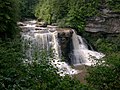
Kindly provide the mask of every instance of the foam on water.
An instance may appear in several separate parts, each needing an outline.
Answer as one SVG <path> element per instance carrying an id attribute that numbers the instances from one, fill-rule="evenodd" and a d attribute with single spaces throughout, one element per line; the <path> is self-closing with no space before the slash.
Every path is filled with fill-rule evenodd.
<path id="1" fill-rule="evenodd" d="M 36 27 L 36 21 L 29 21 L 24 23 L 24 26 L 21 26 L 22 29 L 26 28 L 30 30 L 26 32 L 23 31 L 22 35 L 23 39 L 23 47 L 25 43 L 28 43 L 26 44 L 30 47 L 26 50 L 26 56 L 30 59 L 28 60 L 32 60 L 33 53 L 36 47 L 38 51 L 44 49 L 48 51 L 48 53 L 50 49 L 53 49 L 54 57 L 53 61 L 51 61 L 51 63 L 53 66 L 58 68 L 58 72 L 61 76 L 65 76 L 63 75 L 67 74 L 71 75 L 79 73 L 79 71 L 71 68 L 66 62 L 61 61 L 61 50 L 60 46 L 58 42 L 58 32 L 56 31 L 56 27 L 48 26 L 50 27 Z M 95 59 L 99 59 L 105 56 L 104 54 L 97 52 L 93 50 L 89 50 L 88 47 L 88 46 L 81 36 L 77 35 L 73 29 L 72 42 L 72 50 L 70 54 L 72 64 L 76 66 L 77 65 L 86 65 L 90 66 L 96 63 Z M 27 42 L 25 41 L 29 41 Z"/>
<path id="2" fill-rule="evenodd" d="M 71 60 L 72 64 L 76 65 L 74 66 L 79 65 L 86 65 L 90 66 L 95 64 L 96 63 L 95 59 L 99 59 L 105 56 L 104 54 L 91 50 L 89 50 L 87 44 L 84 42 L 82 37 L 77 35 L 73 29 L 72 43 L 73 46 L 72 47 L 73 49 L 70 54 L 71 54 Z"/>
<path id="3" fill-rule="evenodd" d="M 64 74 L 74 75 L 72 74 L 76 74 L 80 71 L 71 68 L 66 62 L 61 61 L 61 50 L 60 46 L 58 42 L 58 35 L 57 37 L 58 32 L 56 31 L 56 27 L 51 28 L 50 26 L 50 28 L 46 27 L 47 28 L 40 27 L 36 27 L 35 21 L 31 22 L 33 21 L 29 21 L 30 23 L 27 22 L 25 26 L 21 26 L 25 28 L 22 29 L 27 28 L 29 28 L 29 31 L 27 32 L 23 32 L 22 35 L 24 44 L 25 43 L 27 43 L 28 47 L 28 49 L 26 51 L 26 56 L 30 59 L 28 60 L 32 60 L 33 59 L 32 55 L 33 57 L 33 53 L 36 47 L 38 51 L 39 50 L 45 49 L 49 52 L 50 47 L 52 50 L 53 48 L 54 58 L 51 62 L 51 63 L 53 66 L 58 68 L 58 73 L 62 76 L 66 75 Z M 38 28 L 38 30 L 36 30 L 34 29 Z M 25 41 L 27 40 L 28 42 Z M 28 61 L 27 59 L 26 61 Z"/>

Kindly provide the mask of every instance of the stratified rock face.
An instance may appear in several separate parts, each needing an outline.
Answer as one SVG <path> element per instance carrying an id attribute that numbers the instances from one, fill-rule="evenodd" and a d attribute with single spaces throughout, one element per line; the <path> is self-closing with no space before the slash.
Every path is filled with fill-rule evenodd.
<path id="1" fill-rule="evenodd" d="M 87 24 L 85 30 L 89 32 L 98 32 L 113 33 L 120 33 L 120 13 L 113 12 L 109 10 L 105 9 L 103 9 L 101 13 L 101 16 L 97 17 L 90 18 L 87 22 Z"/>

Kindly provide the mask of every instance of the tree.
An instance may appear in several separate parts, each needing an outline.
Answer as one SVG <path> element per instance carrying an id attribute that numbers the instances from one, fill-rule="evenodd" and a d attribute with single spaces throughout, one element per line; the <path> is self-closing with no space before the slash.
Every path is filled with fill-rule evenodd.
<path id="1" fill-rule="evenodd" d="M 44 21 L 49 23 L 50 24 L 51 24 L 53 13 L 52 9 L 53 11 L 53 0 L 40 0 L 39 4 L 36 6 L 35 15 L 38 19 L 43 19 Z"/>
<path id="2" fill-rule="evenodd" d="M 40 1 L 36 8 L 35 15 L 37 18 L 44 19 L 42 20 L 49 23 L 49 24 L 53 23 L 57 23 L 59 26 L 64 25 L 64 27 L 70 27 L 74 28 L 78 30 L 84 30 L 86 18 L 90 17 L 96 14 L 97 10 L 98 4 L 99 1 L 97 0 L 93 0 L 89 1 L 85 0 L 61 0 L 63 1 L 59 0 L 40 0 Z"/>
<path id="3" fill-rule="evenodd" d="M 119 53 L 115 54 L 117 53 L 111 53 L 111 55 L 107 56 L 108 57 L 104 59 L 105 62 L 101 64 L 98 63 L 96 66 L 92 67 L 89 71 L 89 75 L 87 79 L 89 85 L 98 90 L 119 90 L 120 88 L 120 75 L 119 77 L 120 73 L 120 68 L 119 70 L 120 66 L 120 58 Z"/>
<path id="4" fill-rule="evenodd" d="M 35 16 L 34 16 L 36 4 L 37 4 L 39 0 L 20 0 L 20 13 L 21 19 L 28 18 L 35 18 Z"/>
<path id="5" fill-rule="evenodd" d="M 1 38 L 14 37 L 14 36 L 17 32 L 16 26 L 16 22 L 18 18 L 19 7 L 18 9 L 19 5 L 19 1 L 15 0 L 3 0 L 5 1 L 0 1 L 0 36 Z"/>
<path id="6" fill-rule="evenodd" d="M 38 53 L 34 55 L 34 59 L 30 62 L 25 62 L 24 56 L 22 49 L 23 48 L 21 44 L 22 44 L 20 39 L 18 38 L 16 39 L 15 39 L 7 41 L 2 41 L 0 40 L 0 77 L 0 90 L 82 90 L 80 89 L 87 90 L 92 90 L 86 86 L 81 84 L 80 81 L 76 80 L 73 78 L 69 76 L 62 77 L 56 72 L 58 71 L 57 68 L 54 68 L 49 61 L 50 60 L 47 53 L 43 51 L 39 52 L 36 52 Z M 40 58 L 37 58 L 37 54 L 39 53 Z M 52 56 L 51 57 L 52 59 Z"/>
<path id="7" fill-rule="evenodd" d="M 119 14 L 120 10 L 120 3 L 119 5 L 120 1 L 118 0 L 106 0 L 107 4 L 107 7 L 111 10 L 115 12 L 118 12 Z"/>
<path id="8" fill-rule="evenodd" d="M 70 0 L 69 5 L 69 11 L 67 15 L 67 25 L 68 25 L 73 28 L 74 28 L 80 32 L 84 31 L 85 25 L 86 22 L 88 18 L 93 16 L 97 13 L 97 9 L 99 0 L 75 0 L 77 1 L 73 0 Z"/>
<path id="9" fill-rule="evenodd" d="M 102 60 L 99 60 L 97 64 L 94 64 L 96 65 L 89 68 L 91 69 L 88 69 L 88 73 L 89 73 L 87 80 L 89 85 L 98 90 L 119 90 L 120 88 L 120 75 L 119 77 L 120 71 L 119 72 L 120 64 L 120 48 L 119 50 L 120 44 L 120 35 L 117 35 L 116 33 L 116 37 L 111 37 L 106 35 L 106 37 L 103 36 L 98 34 L 97 36 L 87 36 L 89 40 L 91 40 L 90 42 L 95 46 L 97 50 L 102 52 L 106 55 L 105 56 Z"/>

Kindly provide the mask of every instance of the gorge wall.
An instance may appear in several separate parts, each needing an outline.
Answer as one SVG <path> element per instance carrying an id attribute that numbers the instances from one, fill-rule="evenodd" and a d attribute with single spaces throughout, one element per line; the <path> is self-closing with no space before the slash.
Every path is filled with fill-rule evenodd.
<path id="1" fill-rule="evenodd" d="M 99 32 L 110 33 L 116 33 L 114 34 L 120 33 L 120 13 L 118 12 L 114 12 L 110 10 L 105 8 L 106 9 L 102 9 L 100 12 L 100 15 L 98 16 L 93 17 L 88 19 L 87 22 L 86 26 L 85 31 L 93 33 Z"/>

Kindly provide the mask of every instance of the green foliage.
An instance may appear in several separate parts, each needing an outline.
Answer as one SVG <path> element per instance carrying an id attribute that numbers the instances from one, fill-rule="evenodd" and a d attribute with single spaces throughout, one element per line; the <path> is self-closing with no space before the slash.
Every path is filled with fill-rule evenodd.
<path id="1" fill-rule="evenodd" d="M 18 10 L 19 5 L 19 1 L 17 0 L 3 0 L 5 1 L 0 1 L 0 37 L 5 38 L 10 37 L 14 37 L 14 36 L 17 32 L 18 29 L 16 29 L 16 22 L 18 18 L 18 16 L 19 8 Z"/>
<path id="2" fill-rule="evenodd" d="M 111 52 L 117 50 L 117 49 L 116 45 L 106 40 L 102 39 L 98 39 L 96 42 L 96 46 L 95 44 L 96 48 L 98 48 L 98 50 L 103 52 L 107 52 L 107 53 L 111 51 Z"/>
<path id="3" fill-rule="evenodd" d="M 84 1 L 86 0 L 61 0 L 63 1 L 59 0 L 40 0 L 40 1 L 36 8 L 35 15 L 37 17 L 40 19 L 44 19 L 42 20 L 49 23 L 49 24 L 53 23 L 57 23 L 60 25 L 58 26 L 67 27 L 71 27 L 81 31 L 84 30 L 86 18 L 88 18 L 95 15 L 97 13 L 98 3 L 99 3 L 98 0 Z"/>
<path id="4" fill-rule="evenodd" d="M 91 68 L 90 70 L 89 68 L 89 78 L 88 76 L 87 80 L 89 84 L 89 85 L 98 90 L 119 90 L 120 88 L 120 75 L 119 77 L 120 73 L 120 68 L 119 70 L 120 66 L 120 57 L 119 55 L 120 53 L 112 53 L 109 55 L 105 57 L 107 58 L 103 59 L 105 62 L 101 64 L 97 64 L 96 66 Z"/>
<path id="5" fill-rule="evenodd" d="M 112 10 L 116 12 L 120 12 L 120 0 L 106 0 L 107 2 L 107 6 Z"/>
<path id="6" fill-rule="evenodd" d="M 34 14 L 35 7 L 39 0 L 20 0 L 20 13 L 21 19 L 26 18 L 34 18 L 35 17 Z"/>
<path id="7" fill-rule="evenodd" d="M 81 33 L 83 31 L 85 26 L 86 20 L 88 18 L 93 16 L 97 13 L 98 1 L 99 0 L 84 1 L 86 0 L 77 0 L 75 1 L 71 0 L 70 3 L 69 9 L 70 7 L 70 9 L 67 15 L 67 22 L 70 27 L 75 28 L 75 29 L 80 31 Z"/>
<path id="8" fill-rule="evenodd" d="M 46 52 L 41 52 L 39 53 L 41 58 L 35 58 L 37 57 L 37 53 L 36 55 L 35 53 L 34 60 L 30 62 L 29 61 L 25 62 L 23 55 L 21 44 L 22 44 L 20 39 L 19 38 L 17 39 L 5 41 L 0 40 L 0 90 L 92 90 L 87 88 L 89 87 L 83 85 L 77 80 L 76 80 L 69 76 L 62 77 L 57 74 L 57 71 L 59 71 L 55 68 L 49 63 L 50 57 L 48 57 Z"/>
<path id="9" fill-rule="evenodd" d="M 92 35 L 87 33 L 85 34 L 84 32 L 84 37 L 90 42 L 92 46 L 94 46 L 97 51 L 103 52 L 107 54 L 107 53 L 114 52 L 119 52 L 120 50 L 120 35 L 118 34 L 119 35 L 108 36 L 104 34 L 103 36 L 101 32 L 101 34 Z"/>
<path id="10" fill-rule="evenodd" d="M 40 19 L 43 19 L 44 21 L 49 23 L 50 24 L 51 23 L 52 11 L 52 1 L 50 0 L 41 0 L 39 4 L 37 6 L 35 12 L 36 12 L 35 15 L 36 16 Z"/>
<path id="11" fill-rule="evenodd" d="M 49 24 L 53 23 L 57 23 L 60 27 L 69 27 L 74 28 L 80 32 L 83 32 L 86 24 L 86 20 L 89 18 L 94 16 L 100 14 L 99 11 L 102 10 L 100 9 L 105 7 L 110 9 L 111 9 L 111 10 L 119 12 L 120 8 L 120 3 L 119 5 L 120 1 L 118 0 L 61 0 L 63 1 L 59 0 L 40 0 L 39 3 L 36 8 L 35 12 L 35 16 L 40 19 L 44 19 L 42 20 L 49 23 Z"/>
<path id="12" fill-rule="evenodd" d="M 20 45 L 19 40 L 13 40 L 11 43 L 11 40 L 5 41 L 1 41 L 0 39 L 0 89 L 2 90 L 6 90 L 10 89 L 9 90 L 13 88 L 14 86 L 14 88 L 18 88 L 19 87 L 17 83 L 19 83 L 19 81 L 22 69 L 24 70 L 24 66 L 23 68 L 21 68 L 22 64 L 22 59 L 21 61 L 22 57 L 21 59 L 22 56 L 21 51 L 21 46 L 20 48 L 21 44 Z"/>
<path id="13" fill-rule="evenodd" d="M 91 42 L 96 48 L 97 50 L 105 53 L 105 54 L 109 54 L 113 52 L 115 52 L 116 53 L 120 51 L 119 46 L 120 48 L 120 38 L 118 34 L 117 36 L 113 37 L 109 37 L 109 36 L 106 38 L 100 37 L 102 38 L 98 37 L 97 39 L 97 36 L 95 41 L 94 38 Z"/>
<path id="14" fill-rule="evenodd" d="M 120 44 L 120 35 L 116 35 L 108 36 L 104 34 L 105 35 L 97 35 L 95 36 L 91 35 L 87 35 L 87 39 L 93 44 L 91 45 L 94 45 L 97 50 L 103 52 L 106 56 L 101 60 L 99 60 L 97 64 L 95 65 L 97 66 L 93 66 L 89 69 L 88 70 L 89 76 L 88 74 L 87 80 L 89 85 L 98 90 L 119 90 L 120 88 L 120 82 L 118 81 L 120 81 L 119 77 L 120 79 L 119 73 L 120 75 L 119 71 L 120 65 L 120 48 L 119 50 Z"/>

